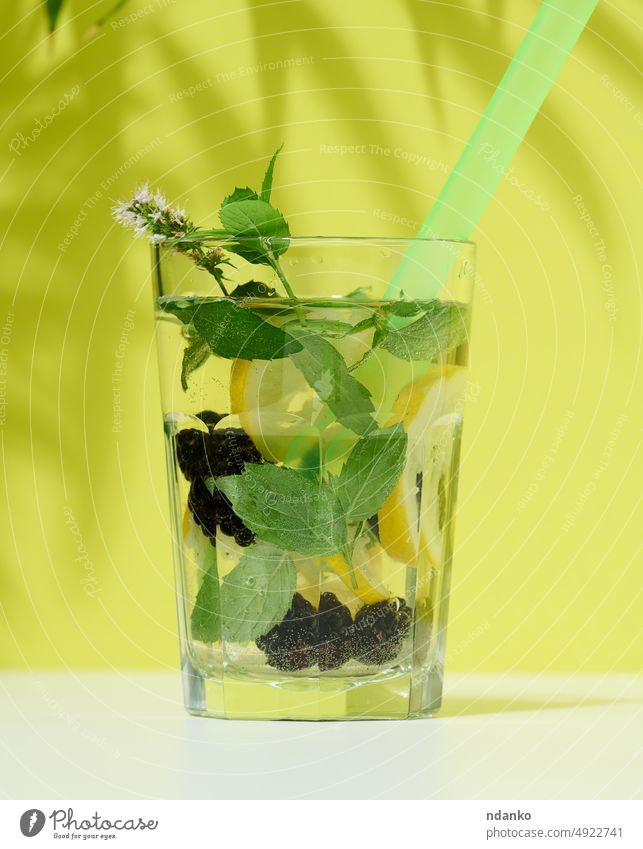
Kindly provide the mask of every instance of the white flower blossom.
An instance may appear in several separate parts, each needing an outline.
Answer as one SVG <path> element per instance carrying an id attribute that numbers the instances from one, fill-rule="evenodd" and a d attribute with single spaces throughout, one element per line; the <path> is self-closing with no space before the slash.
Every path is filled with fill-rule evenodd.
<path id="1" fill-rule="evenodd" d="M 138 188 L 131 200 L 117 203 L 112 210 L 113 218 L 125 228 L 132 230 L 135 238 L 147 238 L 155 245 L 163 244 L 171 238 L 181 237 L 192 228 L 187 217 L 185 210 L 181 209 L 176 210 L 171 207 L 165 197 L 160 191 L 152 192 L 146 182 Z"/>
<path id="2" fill-rule="evenodd" d="M 134 196 L 134 200 L 144 204 L 149 203 L 152 199 L 152 194 L 147 183 L 143 183 L 137 190 Z"/>
<path id="3" fill-rule="evenodd" d="M 164 195 L 160 192 L 156 192 L 151 200 L 153 200 L 154 204 L 162 211 L 168 211 L 169 207 L 168 203 Z"/>

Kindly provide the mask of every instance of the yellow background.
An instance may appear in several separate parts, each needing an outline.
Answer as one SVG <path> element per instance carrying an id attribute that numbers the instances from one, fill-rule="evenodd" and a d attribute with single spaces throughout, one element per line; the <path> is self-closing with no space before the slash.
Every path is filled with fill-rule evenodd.
<path id="1" fill-rule="evenodd" d="M 7 666 L 176 667 L 177 645 L 163 450 L 146 248 L 112 225 L 109 205 L 145 177 L 188 205 L 194 220 L 213 223 L 218 200 L 236 184 L 257 183 L 270 153 L 284 141 L 274 195 L 296 234 L 411 234 L 437 194 L 537 8 L 536 1 L 464 0 L 457 2 L 330 0 L 243 3 L 238 0 L 133 0 L 90 42 L 82 35 L 111 3 L 70 1 L 55 39 L 46 39 L 41 3 L 23 0 L 2 9 L 2 273 L 0 393 L 5 404 L 0 427 L 5 502 L 0 513 L 0 663 Z M 641 51 L 639 0 L 602 1 L 477 229 L 479 281 L 474 319 L 470 400 L 467 406 L 448 655 L 449 668 L 605 671 L 639 670 L 643 659 L 641 635 L 640 391 L 641 299 L 639 284 L 643 100 L 636 63 Z M 327 152 L 330 145 L 366 145 L 365 151 L 340 155 Z M 116 390 L 120 390 L 120 432 L 114 432 Z M 579 194 L 592 222 L 582 221 Z M 36 118 L 49 125 L 34 134 Z"/>

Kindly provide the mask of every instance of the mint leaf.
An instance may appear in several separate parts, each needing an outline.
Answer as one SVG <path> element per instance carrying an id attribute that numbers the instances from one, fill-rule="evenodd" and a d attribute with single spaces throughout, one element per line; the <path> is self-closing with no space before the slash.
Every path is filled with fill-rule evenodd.
<path id="1" fill-rule="evenodd" d="M 468 335 L 467 310 L 463 305 L 434 301 L 424 307 L 424 315 L 411 323 L 401 327 L 393 327 L 389 325 L 386 329 L 379 328 L 373 343 L 401 359 L 408 360 L 430 360 L 446 353 L 466 340 Z"/>
<path id="2" fill-rule="evenodd" d="M 257 200 L 258 196 L 256 192 L 248 187 L 240 188 L 236 187 L 230 195 L 226 196 L 222 202 L 221 207 L 236 202 L 244 200 Z"/>
<path id="3" fill-rule="evenodd" d="M 246 283 L 238 285 L 230 294 L 230 298 L 270 298 L 276 296 L 276 290 L 264 283 L 256 281 L 250 281 Z"/>
<path id="4" fill-rule="evenodd" d="M 355 325 L 351 327 L 348 335 L 354 335 L 361 332 L 367 330 L 376 325 L 378 319 L 378 315 L 375 311 L 373 314 L 359 322 Z"/>
<path id="5" fill-rule="evenodd" d="M 272 186 L 272 182 L 275 164 L 278 155 L 283 147 L 283 143 L 274 153 L 271 159 L 263 179 L 260 197 L 261 200 L 269 203 Z"/>
<path id="6" fill-rule="evenodd" d="M 218 641 L 221 637 L 221 624 L 220 591 L 215 548 L 208 543 L 204 566 L 204 573 L 191 616 L 191 633 L 193 639 L 206 643 L 212 643 Z"/>
<path id="7" fill-rule="evenodd" d="M 173 314 L 185 324 L 191 324 L 208 345 L 212 353 L 225 358 L 258 359 L 270 359 L 287 357 L 303 348 L 299 342 L 279 328 L 264 320 L 249 309 L 239 306 L 232 300 L 219 299 L 200 303 L 182 301 L 165 303 L 163 307 L 164 311 Z"/>
<path id="8" fill-rule="evenodd" d="M 335 553 L 346 543 L 347 531 L 343 508 L 334 493 L 329 488 L 299 470 L 267 464 L 247 464 L 243 474 L 217 478 L 217 486 L 231 501 L 234 511 L 261 540 L 272 543 L 281 548 L 312 556 Z"/>
<path id="9" fill-rule="evenodd" d="M 415 315 L 419 312 L 421 308 L 418 303 L 411 301 L 406 301 L 400 300 L 385 304 L 382 308 L 383 312 L 389 315 L 393 315 L 406 317 Z"/>
<path id="10" fill-rule="evenodd" d="M 306 318 L 306 330 L 333 338 L 341 338 L 354 332 L 354 326 L 346 322 L 338 320 L 314 319 Z M 293 320 L 285 323 L 283 327 L 287 330 L 299 322 Z"/>
<path id="11" fill-rule="evenodd" d="M 282 214 L 265 201 L 253 199 L 245 199 L 221 205 L 220 214 L 221 221 L 229 235 L 249 237 L 253 236 L 262 237 L 285 237 L 289 236 L 288 226 Z"/>
<path id="12" fill-rule="evenodd" d="M 188 378 L 190 374 L 204 364 L 211 354 L 211 349 L 207 342 L 200 336 L 195 336 L 184 350 L 182 363 L 181 376 L 181 385 L 184 391 L 188 391 Z"/>
<path id="13" fill-rule="evenodd" d="M 373 430 L 357 441 L 338 476 L 331 479 L 333 488 L 349 518 L 356 521 L 365 520 L 376 514 L 393 490 L 404 467 L 406 454 L 407 436 L 400 423 L 390 428 Z"/>
<path id="14" fill-rule="evenodd" d="M 282 621 L 291 604 L 296 588 L 296 572 L 294 563 L 290 555 L 267 543 L 258 542 L 247 550 L 236 567 L 224 577 L 221 588 L 222 630 L 224 638 L 231 642 L 245 642 L 254 640 L 268 632 L 274 625 Z"/>
<path id="15" fill-rule="evenodd" d="M 281 213 L 263 200 L 239 200 L 221 206 L 219 215 L 223 226 L 231 236 L 242 238 L 240 242 L 229 246 L 228 248 L 250 262 L 271 265 L 276 258 L 287 250 L 290 233 L 288 225 Z"/>
<path id="16" fill-rule="evenodd" d="M 339 421 L 354 432 L 362 434 L 376 425 L 371 414 L 374 410 L 369 391 L 350 374 L 342 357 L 333 345 L 318 335 L 312 334 L 305 328 L 291 326 L 288 332 L 302 345 L 302 350 L 292 355 L 292 361 L 300 370 L 309 384 L 317 393 L 320 399 L 325 402 Z"/>

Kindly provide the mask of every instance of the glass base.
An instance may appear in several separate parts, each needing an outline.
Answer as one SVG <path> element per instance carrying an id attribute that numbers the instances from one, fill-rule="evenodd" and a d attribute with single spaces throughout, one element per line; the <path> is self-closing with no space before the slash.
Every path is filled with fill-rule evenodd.
<path id="1" fill-rule="evenodd" d="M 195 716 L 239 720 L 283 720 L 312 721 L 408 719 L 429 717 L 437 713 L 441 705 L 442 691 L 442 674 L 436 670 L 420 677 L 412 675 L 411 670 L 351 677 L 326 677 L 322 676 L 298 677 L 279 677 L 279 672 L 269 679 L 231 676 L 227 673 L 217 678 L 203 676 L 186 657 L 183 664 L 183 679 L 184 701 L 187 712 Z"/>

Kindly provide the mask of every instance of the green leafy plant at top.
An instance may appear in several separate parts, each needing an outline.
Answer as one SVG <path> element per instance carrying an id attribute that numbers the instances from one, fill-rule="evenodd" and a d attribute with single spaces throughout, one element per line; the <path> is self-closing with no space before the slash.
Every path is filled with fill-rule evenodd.
<path id="1" fill-rule="evenodd" d="M 243 643 L 263 635 L 286 614 L 295 591 L 295 568 L 289 551 L 311 558 L 340 553 L 352 573 L 353 548 L 366 521 L 376 514 L 395 487 L 404 466 L 408 438 L 401 425 L 379 428 L 369 390 L 351 373 L 378 349 L 402 360 L 432 361 L 466 340 L 467 314 L 459 304 L 402 300 L 374 306 L 370 314 L 357 323 L 307 317 L 278 261 L 290 245 L 290 229 L 281 211 L 272 204 L 272 184 L 279 148 L 271 158 L 259 190 L 238 186 L 224 198 L 219 208 L 220 228 L 209 230 L 196 228 L 183 210 L 172 208 L 162 195 L 143 186 L 130 201 L 119 203 L 114 210 L 116 220 L 156 246 L 180 252 L 212 275 L 223 296 L 216 298 L 162 298 L 159 305 L 164 314 L 181 323 L 186 340 L 180 382 L 186 391 L 190 375 L 213 355 L 227 359 L 266 360 L 289 358 L 325 405 L 324 426 L 334 419 L 359 436 L 338 475 L 326 472 L 321 461 L 317 474 L 271 464 L 247 464 L 242 473 L 209 480 L 231 503 L 235 513 L 258 539 L 221 583 L 214 562 L 205 570 L 192 615 L 192 636 L 210 643 L 222 637 Z M 251 264 L 271 266 L 288 296 L 280 299 L 274 289 L 254 280 L 238 285 L 228 296 L 225 273 L 235 255 Z M 373 334 L 365 356 L 349 368 L 334 342 L 363 331 Z M 365 294 L 359 289 L 352 296 L 361 301 Z M 273 299 L 269 311 L 261 305 Z"/>

